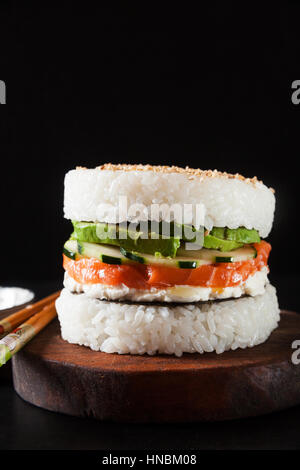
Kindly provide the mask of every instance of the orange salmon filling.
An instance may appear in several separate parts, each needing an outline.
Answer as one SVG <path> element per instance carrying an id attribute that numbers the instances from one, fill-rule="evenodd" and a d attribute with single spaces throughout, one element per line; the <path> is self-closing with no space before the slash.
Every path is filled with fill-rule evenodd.
<path id="1" fill-rule="evenodd" d="M 63 266 L 67 273 L 76 281 L 81 284 L 101 284 L 112 286 L 123 284 L 130 288 L 143 289 L 171 287 L 177 285 L 185 285 L 202 287 L 221 288 L 236 286 L 245 281 L 251 275 L 260 270 L 267 265 L 269 254 L 271 249 L 271 245 L 264 241 L 253 244 L 257 252 L 257 257 L 246 261 L 231 263 L 220 263 L 204 265 L 194 269 L 185 269 L 141 264 L 135 263 L 120 265 L 114 265 L 106 264 L 95 258 L 81 258 L 77 260 L 73 260 L 63 255 Z"/>

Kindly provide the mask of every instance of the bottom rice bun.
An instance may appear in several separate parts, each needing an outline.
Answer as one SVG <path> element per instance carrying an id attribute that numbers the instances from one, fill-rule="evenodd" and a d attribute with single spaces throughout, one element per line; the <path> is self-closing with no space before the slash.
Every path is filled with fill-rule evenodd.
<path id="1" fill-rule="evenodd" d="M 139 304 L 101 300 L 90 297 L 83 293 L 73 293 L 64 288 L 56 302 L 56 306 L 61 327 L 62 338 L 69 342 L 87 346 L 94 350 L 108 353 L 131 354 L 146 354 L 153 355 L 157 353 L 172 354 L 180 356 L 184 353 L 201 353 L 214 351 L 219 354 L 227 350 L 241 348 L 252 347 L 265 341 L 277 326 L 279 319 L 279 310 L 275 287 L 267 284 L 264 293 L 253 297 L 244 297 L 234 300 L 226 300 L 181 304 L 167 304 L 149 303 Z"/>

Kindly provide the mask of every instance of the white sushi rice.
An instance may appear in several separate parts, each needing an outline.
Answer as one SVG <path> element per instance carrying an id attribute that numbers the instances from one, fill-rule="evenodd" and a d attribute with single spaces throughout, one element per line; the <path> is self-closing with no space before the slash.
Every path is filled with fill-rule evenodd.
<path id="1" fill-rule="evenodd" d="M 244 297 L 237 300 L 229 300 L 177 305 L 141 304 L 133 304 L 98 300 L 90 298 L 83 294 L 72 294 L 65 288 L 56 302 L 56 306 L 61 327 L 62 338 L 69 342 L 87 346 L 96 351 L 102 351 L 108 353 L 131 354 L 146 354 L 153 355 L 157 353 L 174 354 L 180 357 L 184 352 L 193 353 L 200 353 L 216 351 L 218 354 L 230 349 L 251 347 L 264 342 L 277 326 L 280 317 L 275 287 L 268 284 L 264 294 L 253 297 Z"/>
<path id="2" fill-rule="evenodd" d="M 238 298 L 244 295 L 256 296 L 264 293 L 266 284 L 268 283 L 268 269 L 265 265 L 261 270 L 250 276 L 243 282 L 236 286 L 228 287 L 221 289 L 215 289 L 208 287 L 204 287 L 181 285 L 159 289 L 153 287 L 148 290 L 130 288 L 124 284 L 113 286 L 98 283 L 94 284 L 81 284 L 77 282 L 66 272 L 64 278 L 64 285 L 70 292 L 77 293 L 84 293 L 86 296 L 102 300 L 114 300 L 142 302 L 150 302 L 154 301 L 165 302 L 178 302 L 182 303 L 204 301 L 219 299 Z"/>
<path id="3" fill-rule="evenodd" d="M 275 198 L 271 189 L 256 180 L 245 180 L 223 174 L 212 172 L 212 176 L 203 176 L 186 172 L 172 172 L 172 168 L 167 171 L 104 170 L 99 169 L 78 169 L 69 171 L 66 175 L 65 181 L 64 213 L 66 218 L 78 221 L 92 221 L 115 222 L 114 216 L 119 205 L 119 196 L 126 197 L 128 210 L 133 204 L 143 204 L 148 215 L 152 204 L 166 204 L 170 206 L 177 204 L 184 210 L 184 204 L 200 205 L 205 227 L 210 230 L 213 226 L 235 228 L 243 226 L 249 229 L 256 229 L 263 239 L 269 234 L 272 225 L 275 205 Z M 191 219 L 188 223 L 198 224 L 191 214 Z"/>

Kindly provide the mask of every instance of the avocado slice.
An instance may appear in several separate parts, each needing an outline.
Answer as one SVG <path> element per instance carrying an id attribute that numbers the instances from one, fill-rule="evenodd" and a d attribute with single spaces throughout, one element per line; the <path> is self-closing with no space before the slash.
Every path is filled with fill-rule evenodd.
<path id="1" fill-rule="evenodd" d="M 239 243 L 235 241 L 225 240 L 209 234 L 205 236 L 204 241 L 204 247 L 210 249 L 219 250 L 223 252 L 227 251 L 231 251 L 241 247 L 244 243 Z"/>
<path id="2" fill-rule="evenodd" d="M 204 241 L 204 248 L 217 249 L 221 251 L 231 251 L 241 247 L 243 244 L 260 243 L 260 238 L 258 233 L 255 229 L 249 230 L 244 227 L 240 227 L 236 229 L 230 229 L 226 227 L 213 227 L 209 234 L 205 236 Z"/>
<path id="3" fill-rule="evenodd" d="M 122 224 L 118 225 L 105 223 L 79 222 L 73 221 L 74 232 L 71 237 L 74 240 L 90 243 L 99 243 L 119 246 L 128 251 L 132 251 L 149 254 L 157 256 L 170 257 L 175 257 L 180 244 L 180 238 L 176 237 L 163 238 L 157 233 L 152 233 L 150 234 L 142 231 L 130 230 L 126 224 Z"/>
<path id="4" fill-rule="evenodd" d="M 200 239 L 203 239 L 204 230 L 202 226 L 198 231 L 193 225 L 184 224 L 180 224 L 172 221 L 171 223 L 165 222 L 159 222 L 159 234 L 168 233 L 175 238 L 179 238 L 183 240 L 191 243 L 195 242 Z"/>
<path id="5" fill-rule="evenodd" d="M 241 227 L 237 229 L 232 229 L 226 228 L 226 239 L 229 240 L 240 242 L 246 244 L 254 243 L 258 243 L 260 242 L 260 238 L 258 233 L 255 229 L 250 230 L 243 227 Z"/>
<path id="6" fill-rule="evenodd" d="M 233 241 L 244 244 L 256 243 L 260 243 L 260 238 L 258 232 L 254 229 L 247 229 L 244 227 L 240 227 L 236 229 L 230 229 L 226 227 L 225 228 L 221 227 L 214 227 L 209 234 L 213 236 L 220 239 Z"/>

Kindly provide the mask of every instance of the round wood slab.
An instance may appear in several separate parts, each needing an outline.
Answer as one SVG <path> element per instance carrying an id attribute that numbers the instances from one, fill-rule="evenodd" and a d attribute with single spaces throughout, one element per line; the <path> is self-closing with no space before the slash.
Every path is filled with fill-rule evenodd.
<path id="1" fill-rule="evenodd" d="M 13 377 L 15 390 L 23 399 L 35 405 L 51 410 L 77 416 L 90 416 L 103 420 L 135 422 L 169 422 L 212 421 L 239 418 L 267 413 L 286 408 L 300 403 L 300 365 L 292 364 L 291 357 L 295 350 L 290 346 L 294 340 L 300 340 L 300 314 L 283 310 L 279 327 L 274 331 L 267 342 L 253 348 L 226 352 L 220 355 L 214 353 L 198 354 L 186 354 L 181 358 L 163 355 L 151 357 L 110 354 L 95 352 L 86 347 L 69 344 L 61 339 L 58 321 L 54 321 L 13 358 Z"/>

